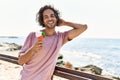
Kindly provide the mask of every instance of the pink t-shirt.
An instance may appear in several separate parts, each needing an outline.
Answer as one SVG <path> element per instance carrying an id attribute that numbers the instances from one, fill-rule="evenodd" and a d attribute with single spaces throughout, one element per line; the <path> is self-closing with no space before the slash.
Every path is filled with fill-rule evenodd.
<path id="1" fill-rule="evenodd" d="M 44 44 L 41 50 L 36 53 L 30 60 L 30 61 L 23 65 L 23 68 L 20 74 L 21 74 L 21 79 L 19 80 L 51 80 L 51 77 L 53 74 L 56 63 L 59 53 L 60 48 L 64 45 L 63 44 L 67 42 L 66 40 L 64 43 L 65 36 L 66 36 L 68 32 L 58 32 L 58 33 L 54 35 L 49 37 L 45 37 L 43 40 Z M 19 53 L 19 56 L 24 55 L 27 50 L 35 43 L 37 39 L 35 35 L 35 32 L 31 32 L 28 36 L 24 44 Z"/>

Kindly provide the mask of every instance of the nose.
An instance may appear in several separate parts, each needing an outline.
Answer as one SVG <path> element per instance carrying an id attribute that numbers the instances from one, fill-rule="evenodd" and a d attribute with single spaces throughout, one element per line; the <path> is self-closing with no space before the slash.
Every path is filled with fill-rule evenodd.
<path id="1" fill-rule="evenodd" d="M 48 17 L 48 20 L 52 20 L 52 18 L 50 17 Z"/>

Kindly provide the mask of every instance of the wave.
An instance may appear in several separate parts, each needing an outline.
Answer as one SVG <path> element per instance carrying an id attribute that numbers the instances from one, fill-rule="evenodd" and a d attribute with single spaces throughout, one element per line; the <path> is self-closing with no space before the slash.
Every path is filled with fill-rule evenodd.
<path id="1" fill-rule="evenodd" d="M 120 67 L 119 69 L 120 65 L 120 62 L 117 62 L 113 59 L 106 56 L 103 55 L 105 54 L 101 55 L 95 53 L 87 52 L 72 50 L 74 51 L 62 50 L 60 52 L 63 56 L 63 61 L 67 62 L 68 61 L 72 63 L 74 67 L 78 67 L 85 66 L 91 64 L 95 65 L 103 69 L 103 74 L 110 74 L 118 76 L 120 75 Z"/>

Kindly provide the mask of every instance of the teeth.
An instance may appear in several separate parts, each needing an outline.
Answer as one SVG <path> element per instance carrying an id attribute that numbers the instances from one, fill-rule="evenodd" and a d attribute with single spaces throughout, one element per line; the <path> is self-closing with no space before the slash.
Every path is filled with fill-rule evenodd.
<path id="1" fill-rule="evenodd" d="M 52 24 L 54 22 L 49 22 L 49 24 Z"/>
<path id="2" fill-rule="evenodd" d="M 47 22 L 50 24 L 51 24 L 54 22 L 52 21 Z"/>

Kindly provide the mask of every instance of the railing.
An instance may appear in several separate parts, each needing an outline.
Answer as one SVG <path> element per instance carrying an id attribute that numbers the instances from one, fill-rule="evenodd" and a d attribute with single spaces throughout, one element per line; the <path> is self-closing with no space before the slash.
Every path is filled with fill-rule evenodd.
<path id="1" fill-rule="evenodd" d="M 60 67 L 56 66 L 55 68 L 54 75 L 64 78 L 65 78 L 69 80 L 114 80 L 112 79 L 108 78 L 100 76 L 101 75 L 96 75 L 87 73 L 80 71 L 72 70 Z M 16 57 L 6 55 L 0 54 L 0 59 L 3 60 L 14 63 L 19 65 L 17 61 L 18 61 L 18 58 Z"/>

